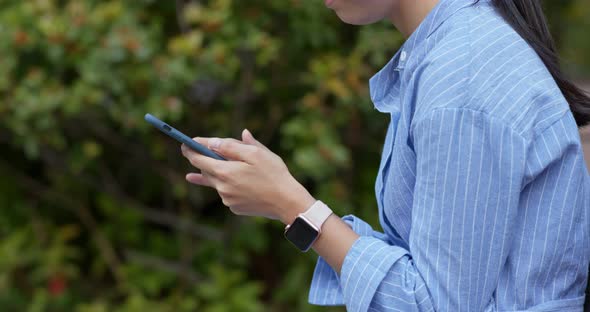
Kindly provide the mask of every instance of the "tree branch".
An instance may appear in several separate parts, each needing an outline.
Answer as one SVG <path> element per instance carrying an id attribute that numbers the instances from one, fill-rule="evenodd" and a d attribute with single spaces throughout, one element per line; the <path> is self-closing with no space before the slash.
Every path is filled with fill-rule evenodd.
<path id="1" fill-rule="evenodd" d="M 121 262 L 118 258 L 111 243 L 99 229 L 97 223 L 86 204 L 81 202 L 75 201 L 73 198 L 57 192 L 28 176 L 20 173 L 15 170 L 4 165 L 0 161 L 0 166 L 5 170 L 11 172 L 11 175 L 16 178 L 18 182 L 32 193 L 40 197 L 47 197 L 59 202 L 76 215 L 81 222 L 90 232 L 97 245 L 98 249 L 108 266 L 109 270 L 119 285 L 124 288 L 127 288 L 127 280 L 121 268 Z"/>
<path id="2" fill-rule="evenodd" d="M 185 1 L 183 0 L 176 0 L 176 17 L 178 25 L 182 33 L 185 33 L 190 30 L 188 25 L 187 24 L 184 19 L 183 13 L 184 11 Z"/>
<path id="3" fill-rule="evenodd" d="M 128 249 L 123 250 L 125 257 L 128 261 L 133 262 L 152 268 L 176 274 L 181 278 L 185 278 L 192 283 L 197 283 L 204 280 L 197 274 L 188 266 L 183 265 L 176 262 L 168 260 L 134 250 Z"/>

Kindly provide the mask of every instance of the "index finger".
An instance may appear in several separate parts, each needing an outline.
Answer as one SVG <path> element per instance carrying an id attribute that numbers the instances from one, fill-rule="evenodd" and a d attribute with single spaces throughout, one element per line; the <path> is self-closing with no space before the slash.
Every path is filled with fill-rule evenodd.
<path id="1" fill-rule="evenodd" d="M 199 153 L 192 150 L 183 144 L 183 150 L 182 155 L 188 160 L 192 166 L 201 170 L 201 172 L 206 172 L 214 177 L 219 179 L 223 177 L 226 170 L 229 165 L 230 167 L 229 161 L 224 161 L 205 156 Z"/>
<path id="2" fill-rule="evenodd" d="M 192 149 L 183 143 L 181 146 L 181 150 L 184 157 L 188 159 L 191 164 L 196 167 L 203 170 L 214 173 L 220 165 L 219 163 L 224 161 L 212 158 L 213 157 L 206 156 Z"/>
<path id="3" fill-rule="evenodd" d="M 210 138 L 195 137 L 194 140 L 201 144 L 205 145 L 214 152 L 226 158 L 242 161 L 248 163 L 252 163 L 252 156 L 255 151 L 258 147 L 251 145 L 245 144 L 244 142 L 237 140 L 233 138 L 218 138 L 214 137 Z M 215 147 L 215 142 L 217 144 Z"/>

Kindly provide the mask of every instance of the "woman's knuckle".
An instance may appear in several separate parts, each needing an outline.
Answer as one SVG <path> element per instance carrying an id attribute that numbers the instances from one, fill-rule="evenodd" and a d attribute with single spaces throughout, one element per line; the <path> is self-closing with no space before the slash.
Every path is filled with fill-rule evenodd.
<path id="1" fill-rule="evenodd" d="M 250 154 L 250 156 L 255 159 L 258 159 L 262 157 L 263 155 L 263 150 L 259 147 L 255 146 L 251 149 Z"/>
<path id="2" fill-rule="evenodd" d="M 216 176 L 221 180 L 226 180 L 229 176 L 229 172 L 225 167 L 221 166 L 215 166 L 214 171 Z"/>
<path id="3" fill-rule="evenodd" d="M 227 200 L 227 197 L 230 195 L 228 190 L 227 187 L 223 186 L 219 186 L 217 189 L 218 192 L 221 197 L 225 200 Z"/>
<path id="4" fill-rule="evenodd" d="M 191 156 L 187 159 L 189 159 L 189 161 L 193 166 L 198 167 L 199 167 L 199 165 L 198 158 L 195 156 Z"/>
<path id="5" fill-rule="evenodd" d="M 244 212 L 242 211 L 238 208 L 237 207 L 233 207 L 229 206 L 230 207 L 230 211 L 236 215 L 244 215 Z"/>

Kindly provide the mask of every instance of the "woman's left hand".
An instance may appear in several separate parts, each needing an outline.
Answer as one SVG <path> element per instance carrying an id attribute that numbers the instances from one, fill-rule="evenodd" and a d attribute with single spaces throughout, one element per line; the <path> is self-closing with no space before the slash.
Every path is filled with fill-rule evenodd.
<path id="1" fill-rule="evenodd" d="M 194 166 L 201 170 L 201 173 L 190 173 L 186 175 L 187 181 L 194 184 L 212 187 L 216 189 L 222 199 L 224 205 L 228 206 L 233 213 L 238 215 L 259 216 L 280 220 L 285 224 L 289 224 L 302 212 L 312 205 L 315 200 L 303 186 L 291 175 L 282 159 L 253 137 L 251 133 L 245 129 L 242 133 L 242 141 L 231 138 L 207 138 L 197 137 L 193 139 L 224 157 L 227 161 L 214 159 L 195 152 L 183 144 L 181 147 L 182 153 L 190 162 Z"/>

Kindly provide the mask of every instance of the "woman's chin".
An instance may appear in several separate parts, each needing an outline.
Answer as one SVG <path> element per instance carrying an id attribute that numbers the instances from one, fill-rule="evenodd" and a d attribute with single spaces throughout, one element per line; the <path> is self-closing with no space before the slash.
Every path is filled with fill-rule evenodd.
<path id="1" fill-rule="evenodd" d="M 379 21 L 379 19 L 373 19 L 369 17 L 365 16 L 360 16 L 356 14 L 353 13 L 355 12 L 343 12 L 340 10 L 336 10 L 335 12 L 342 22 L 353 25 L 366 25 L 374 23 Z"/>

